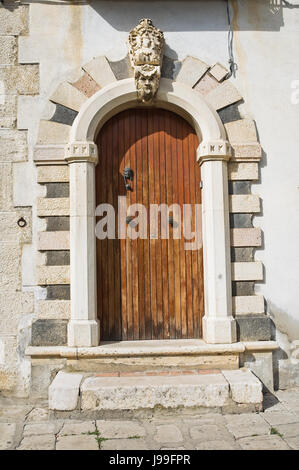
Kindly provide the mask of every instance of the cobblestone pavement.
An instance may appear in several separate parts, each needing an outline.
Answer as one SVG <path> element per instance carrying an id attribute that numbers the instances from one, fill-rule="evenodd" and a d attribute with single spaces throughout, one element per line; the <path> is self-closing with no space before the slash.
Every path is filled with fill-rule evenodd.
<path id="1" fill-rule="evenodd" d="M 146 449 L 157 450 L 169 449 L 174 450 L 217 450 L 221 449 L 258 450 L 284 450 L 299 449 L 299 388 L 275 392 L 276 397 L 266 394 L 264 403 L 265 411 L 261 413 L 222 414 L 211 411 L 201 414 L 170 413 L 165 416 L 154 416 L 146 419 L 136 418 L 132 419 L 96 420 L 55 419 L 49 417 L 46 402 L 30 404 L 18 400 L 0 398 L 0 450 L 12 449 L 21 450 L 70 450 L 74 449 L 87 450 L 142 450 Z"/>

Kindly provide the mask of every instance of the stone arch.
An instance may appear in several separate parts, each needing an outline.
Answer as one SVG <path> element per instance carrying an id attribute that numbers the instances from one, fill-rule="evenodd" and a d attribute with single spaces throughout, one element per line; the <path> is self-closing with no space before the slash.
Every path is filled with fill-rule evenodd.
<path id="1" fill-rule="evenodd" d="M 219 63 L 211 68 L 198 59 L 187 57 L 181 65 L 179 73 L 175 76 L 162 78 L 155 102 L 155 106 L 163 107 L 182 115 L 193 125 L 201 141 L 198 160 L 202 167 L 203 193 L 203 234 L 204 256 L 205 310 L 203 328 L 205 341 L 209 343 L 231 343 L 236 341 L 236 324 L 233 315 L 231 280 L 237 277 L 231 264 L 230 251 L 229 208 L 227 163 L 230 158 L 235 163 L 257 162 L 261 152 L 256 136 L 254 124 L 248 119 L 234 121 L 223 124 L 218 114 L 219 110 L 238 102 L 241 98 L 238 92 L 226 78 L 227 72 Z M 77 73 L 77 81 L 62 83 L 50 99 L 57 106 L 51 119 L 41 121 L 35 160 L 38 164 L 53 162 L 68 162 L 70 170 L 70 193 L 71 305 L 71 320 L 68 325 L 68 345 L 78 347 L 97 346 L 99 342 L 99 328 L 96 312 L 96 283 L 94 222 L 95 198 L 94 166 L 97 161 L 97 150 L 94 140 L 99 129 L 113 114 L 137 105 L 137 97 L 134 82 L 129 73 L 119 79 L 116 72 L 117 68 L 101 56 L 85 66 Z"/>

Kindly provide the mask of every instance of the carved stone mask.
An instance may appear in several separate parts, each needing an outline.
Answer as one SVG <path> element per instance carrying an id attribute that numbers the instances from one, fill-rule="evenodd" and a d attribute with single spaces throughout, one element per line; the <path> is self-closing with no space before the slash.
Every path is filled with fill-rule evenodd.
<path id="1" fill-rule="evenodd" d="M 155 66 L 151 65 L 143 65 L 135 69 L 135 80 L 137 92 L 138 100 L 144 102 L 148 102 L 152 101 L 153 97 L 154 97 L 157 91 L 159 86 L 160 72 L 160 67 Z"/>
<path id="2" fill-rule="evenodd" d="M 136 85 L 138 100 L 144 102 L 148 103 L 152 101 L 158 89 L 161 71 L 164 43 L 164 37 L 162 32 L 158 29 L 154 27 L 152 21 L 149 19 L 142 19 L 136 27 L 129 33 L 128 42 L 129 52 L 131 64 L 134 69 L 135 85 Z"/>

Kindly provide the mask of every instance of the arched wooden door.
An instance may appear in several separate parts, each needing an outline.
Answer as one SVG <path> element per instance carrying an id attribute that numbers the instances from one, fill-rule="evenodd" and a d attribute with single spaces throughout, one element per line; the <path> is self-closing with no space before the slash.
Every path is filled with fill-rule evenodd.
<path id="1" fill-rule="evenodd" d="M 100 322 L 101 341 L 121 340 L 193 338 L 201 338 L 201 319 L 203 315 L 203 271 L 202 248 L 190 251 L 184 249 L 185 238 L 173 239 L 170 226 L 168 239 L 149 239 L 149 227 L 146 239 L 111 239 L 97 240 L 97 272 L 98 314 Z M 96 168 L 96 204 L 107 203 L 114 205 L 117 220 L 118 210 L 118 196 L 125 196 L 127 205 L 138 203 L 143 204 L 147 210 L 147 219 L 149 224 L 150 205 L 165 203 L 169 205 L 176 203 L 182 208 L 184 204 L 201 204 L 200 168 L 196 161 L 197 137 L 191 126 L 179 116 L 167 110 L 138 108 L 125 111 L 113 117 L 103 126 L 98 137 L 99 162 Z M 123 171 L 125 167 L 133 169 L 132 191 L 125 189 Z M 192 230 L 196 226 L 192 217 Z"/>

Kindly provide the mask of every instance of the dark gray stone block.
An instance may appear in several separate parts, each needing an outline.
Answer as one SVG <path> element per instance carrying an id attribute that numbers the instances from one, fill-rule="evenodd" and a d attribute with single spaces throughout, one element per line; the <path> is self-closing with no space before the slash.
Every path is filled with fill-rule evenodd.
<path id="1" fill-rule="evenodd" d="M 70 227 L 70 220 L 68 216 L 52 216 L 54 217 L 50 217 L 46 218 L 46 223 L 47 231 L 69 231 Z"/>
<path id="2" fill-rule="evenodd" d="M 78 113 L 78 112 L 60 104 L 56 104 L 56 107 L 55 112 L 50 120 L 51 121 L 68 125 L 72 125 Z"/>
<path id="3" fill-rule="evenodd" d="M 117 80 L 121 80 L 135 76 L 134 75 L 133 67 L 132 69 L 130 62 L 128 54 L 124 59 L 117 61 L 113 62 L 109 61 L 109 64 Z"/>
<path id="4" fill-rule="evenodd" d="M 230 227 L 233 228 L 251 228 L 253 227 L 252 223 L 252 219 L 253 215 L 252 214 L 240 213 L 230 213 Z"/>
<path id="5" fill-rule="evenodd" d="M 228 123 L 234 121 L 236 121 L 242 119 L 238 107 L 240 103 L 240 102 L 228 106 L 218 111 L 219 116 L 223 123 Z"/>
<path id="6" fill-rule="evenodd" d="M 47 189 L 46 197 L 48 198 L 52 198 L 69 197 L 69 183 L 48 183 L 45 185 Z"/>
<path id="7" fill-rule="evenodd" d="M 163 59 L 161 74 L 161 77 L 170 79 L 175 80 L 180 70 L 182 65 L 180 61 L 172 59 L 167 56 L 164 56 Z"/>
<path id="8" fill-rule="evenodd" d="M 263 315 L 257 315 L 253 314 L 249 315 L 236 316 L 237 332 L 237 337 L 239 341 L 267 341 L 271 340 L 271 320 L 269 316 Z"/>
<path id="9" fill-rule="evenodd" d="M 68 250 L 59 250 L 55 251 L 46 251 L 46 265 L 50 266 L 51 265 L 57 266 L 68 265 L 70 264 L 70 251 Z"/>
<path id="10" fill-rule="evenodd" d="M 31 346 L 61 346 L 67 344 L 67 328 L 68 320 L 39 319 L 32 324 L 32 331 Z"/>
<path id="11" fill-rule="evenodd" d="M 47 295 L 46 299 L 49 300 L 70 300 L 70 285 L 51 285 L 53 286 L 48 286 L 46 287 L 47 291 Z"/>
<path id="12" fill-rule="evenodd" d="M 233 281 L 232 284 L 232 295 L 234 296 L 253 295 L 254 295 L 254 282 L 250 281 Z"/>
<path id="13" fill-rule="evenodd" d="M 249 261 L 249 262 L 254 260 L 254 248 L 246 247 L 245 248 L 241 247 L 234 247 L 236 248 L 231 248 L 231 261 L 234 262 L 245 262 Z"/>
<path id="14" fill-rule="evenodd" d="M 243 180 L 245 181 L 229 181 L 229 194 L 250 194 L 251 192 L 251 181 L 247 181 Z"/>

